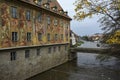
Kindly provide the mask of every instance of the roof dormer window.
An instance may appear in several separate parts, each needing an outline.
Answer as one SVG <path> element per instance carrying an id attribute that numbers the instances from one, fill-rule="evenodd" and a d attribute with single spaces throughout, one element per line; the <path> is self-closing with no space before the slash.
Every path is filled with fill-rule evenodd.
<path id="1" fill-rule="evenodd" d="M 57 6 L 55 6 L 53 7 L 52 8 L 53 11 L 57 11 Z"/>
<path id="2" fill-rule="evenodd" d="M 38 2 L 38 0 L 33 0 L 33 1 L 36 5 Z"/>
<path id="3" fill-rule="evenodd" d="M 59 10 L 60 14 L 63 14 L 64 13 L 63 10 Z"/>
<path id="4" fill-rule="evenodd" d="M 41 5 L 42 0 L 34 0 L 34 3 L 38 5 Z"/>
<path id="5" fill-rule="evenodd" d="M 65 11 L 64 14 L 67 15 L 68 13 L 69 12 Z"/>
<path id="6" fill-rule="evenodd" d="M 41 5 L 42 1 L 43 0 L 38 0 L 38 5 Z"/>
<path id="7" fill-rule="evenodd" d="M 50 4 L 48 3 L 44 3 L 46 4 L 43 4 L 45 8 L 49 9 L 50 8 Z"/>

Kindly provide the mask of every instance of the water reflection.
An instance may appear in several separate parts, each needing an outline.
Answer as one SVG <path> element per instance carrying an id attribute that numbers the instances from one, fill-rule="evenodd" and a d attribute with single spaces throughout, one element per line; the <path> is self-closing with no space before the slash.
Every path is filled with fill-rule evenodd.
<path id="1" fill-rule="evenodd" d="M 97 58 L 98 54 L 82 53 L 78 53 L 78 57 L 77 60 L 72 60 L 74 61 L 69 62 L 57 67 L 43 73 L 37 75 L 27 80 L 120 80 L 120 60 L 114 57 L 109 58 L 109 59 L 104 61 L 100 61 L 100 60 L 101 59 Z"/>

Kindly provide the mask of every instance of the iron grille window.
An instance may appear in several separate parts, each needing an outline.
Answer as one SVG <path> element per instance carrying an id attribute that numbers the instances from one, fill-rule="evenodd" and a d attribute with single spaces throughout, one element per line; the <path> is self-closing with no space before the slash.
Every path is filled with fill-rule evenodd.
<path id="1" fill-rule="evenodd" d="M 51 53 L 51 47 L 48 48 L 48 53 Z"/>
<path id="2" fill-rule="evenodd" d="M 17 18 L 17 8 L 12 6 L 11 8 L 11 12 L 12 18 Z"/>
<path id="3" fill-rule="evenodd" d="M 16 52 L 11 52 L 10 55 L 11 59 L 10 57 L 11 61 L 16 60 Z"/>
<path id="4" fill-rule="evenodd" d="M 30 16 L 31 18 L 30 13 L 29 9 L 26 13 L 26 20 L 30 20 Z"/>
<path id="5" fill-rule="evenodd" d="M 29 58 L 30 56 L 30 50 L 25 50 L 25 58 Z"/>
<path id="6" fill-rule="evenodd" d="M 53 52 L 56 52 L 56 47 L 54 45 L 53 50 Z"/>
<path id="7" fill-rule="evenodd" d="M 59 46 L 58 48 L 59 52 L 61 50 L 61 46 Z"/>
<path id="8" fill-rule="evenodd" d="M 40 12 L 38 14 L 38 21 L 41 22 L 42 22 L 42 16 Z"/>
<path id="9" fill-rule="evenodd" d="M 47 24 L 50 25 L 50 18 L 51 17 L 47 16 Z"/>
<path id="10" fill-rule="evenodd" d="M 41 49 L 37 49 L 37 55 L 39 56 L 41 51 L 39 50 Z"/>
<path id="11" fill-rule="evenodd" d="M 16 32 L 12 32 L 12 41 L 15 42 L 18 40 L 18 33 Z"/>
<path id="12" fill-rule="evenodd" d="M 31 41 L 31 32 L 27 32 L 27 41 Z"/>
<path id="13" fill-rule="evenodd" d="M 65 46 L 65 50 L 67 50 L 67 46 Z"/>

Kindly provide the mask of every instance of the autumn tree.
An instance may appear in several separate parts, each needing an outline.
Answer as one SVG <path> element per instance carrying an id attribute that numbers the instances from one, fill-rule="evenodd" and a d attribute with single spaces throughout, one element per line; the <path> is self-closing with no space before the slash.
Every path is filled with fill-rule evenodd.
<path id="1" fill-rule="evenodd" d="M 101 15 L 100 19 L 99 17 L 99 22 L 102 24 L 100 25 L 102 30 L 104 30 L 104 36 L 105 34 L 104 41 L 106 42 L 110 42 L 110 39 L 114 39 L 115 36 L 114 36 L 115 33 L 116 35 L 116 30 L 117 32 L 120 28 L 120 0 L 76 0 L 74 4 L 76 8 L 75 7 L 76 15 L 73 17 L 77 20 L 82 20 L 88 17 L 92 17 L 94 15 Z M 114 41 L 110 44 L 120 44 L 120 40 L 118 40 L 118 41 L 114 43 Z M 119 36 L 116 36 L 116 37 L 120 38 Z"/>

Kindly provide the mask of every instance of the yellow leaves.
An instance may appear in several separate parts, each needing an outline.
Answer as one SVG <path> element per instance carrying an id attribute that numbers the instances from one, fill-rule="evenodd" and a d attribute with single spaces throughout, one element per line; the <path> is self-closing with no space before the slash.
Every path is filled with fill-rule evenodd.
<path id="1" fill-rule="evenodd" d="M 85 12 L 79 12 L 79 14 L 78 12 L 74 18 L 77 19 L 81 20 L 85 18 L 86 16 Z M 78 19 L 78 17 L 79 17 L 79 18 Z"/>
<path id="2" fill-rule="evenodd" d="M 84 0 L 84 3 L 86 6 L 90 6 L 91 4 L 88 0 Z"/>
<path id="3" fill-rule="evenodd" d="M 83 9 L 82 4 L 80 4 L 76 6 L 75 11 L 76 12 L 80 10 L 81 9 Z"/>
<path id="4" fill-rule="evenodd" d="M 116 31 L 114 35 L 110 37 L 111 38 L 106 41 L 108 44 L 120 44 L 120 30 Z"/>
<path id="5" fill-rule="evenodd" d="M 117 1 L 113 1 L 111 6 L 114 8 L 119 9 L 120 9 L 120 0 L 115 0 Z"/>
<path id="6" fill-rule="evenodd" d="M 97 6 L 95 10 L 98 12 L 102 11 L 102 12 L 106 13 L 107 11 L 107 9 L 100 6 Z"/>
<path id="7" fill-rule="evenodd" d="M 103 9 L 103 12 L 106 13 L 107 11 L 107 9 Z"/>
<path id="8" fill-rule="evenodd" d="M 86 13 L 83 11 L 79 11 L 81 12 L 75 13 L 77 14 L 73 17 L 77 20 L 82 20 L 87 17 L 91 18 L 94 13 L 90 12 Z"/>
<path id="9" fill-rule="evenodd" d="M 90 17 L 91 19 L 92 15 L 96 14 L 100 14 L 105 15 L 103 14 L 107 15 L 105 14 L 110 11 L 107 10 L 110 10 L 110 5 L 111 5 L 109 1 L 105 0 L 76 0 L 74 4 L 75 6 L 75 13 L 76 11 L 75 19 L 79 20 L 89 17 Z"/>
<path id="10" fill-rule="evenodd" d="M 99 12 L 101 9 L 100 5 L 99 7 L 98 5 L 96 8 L 96 12 L 97 10 Z"/>

